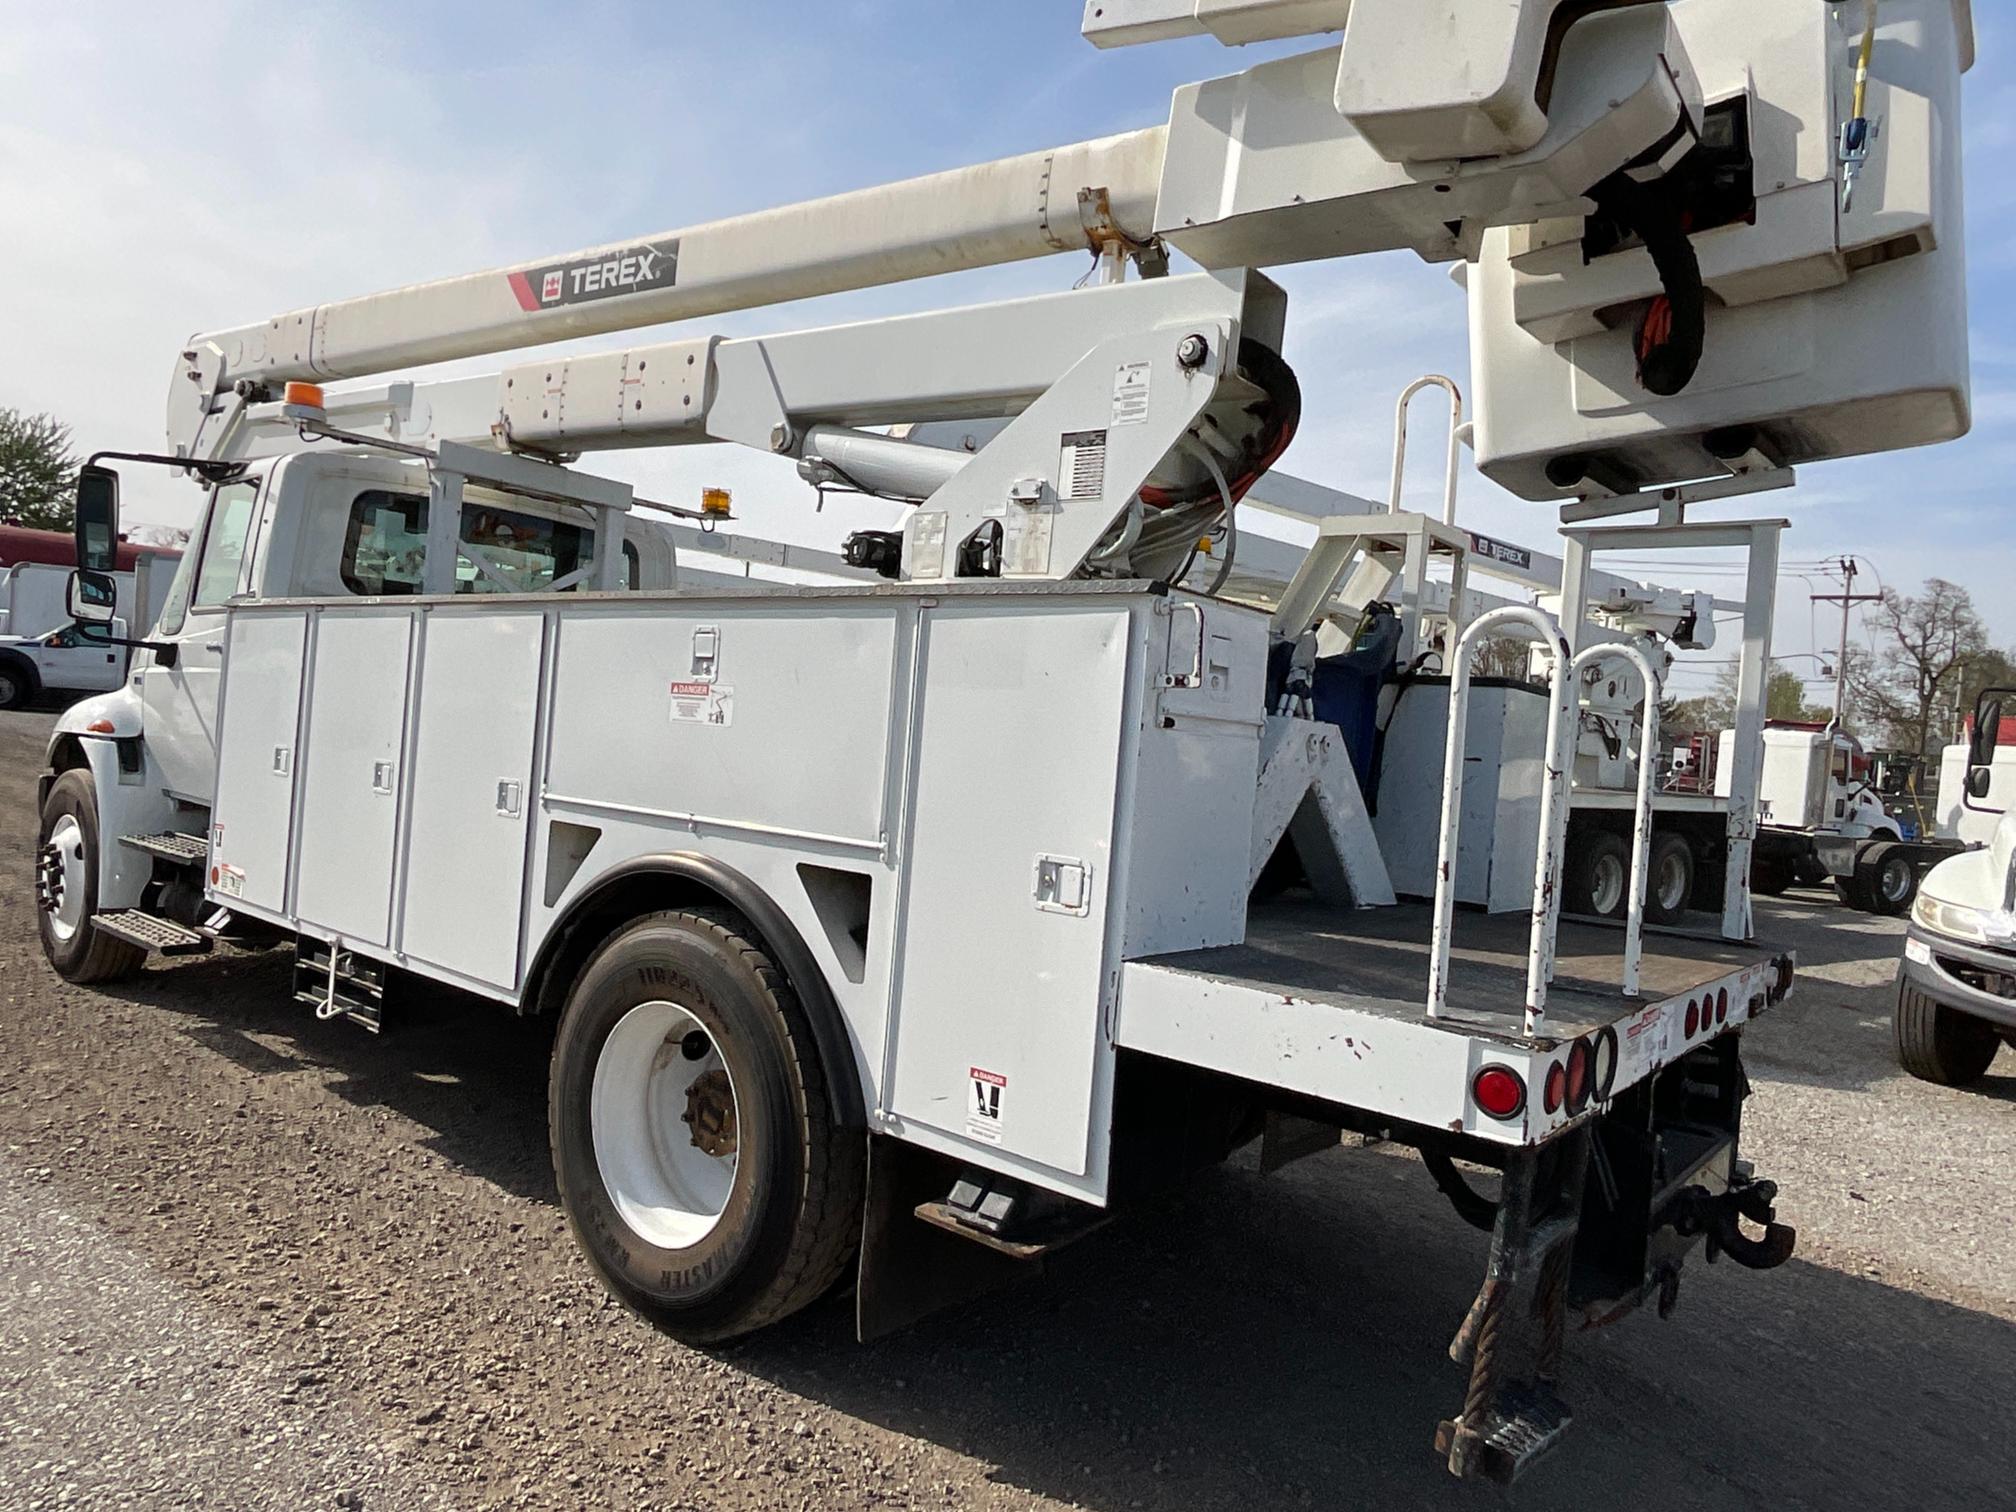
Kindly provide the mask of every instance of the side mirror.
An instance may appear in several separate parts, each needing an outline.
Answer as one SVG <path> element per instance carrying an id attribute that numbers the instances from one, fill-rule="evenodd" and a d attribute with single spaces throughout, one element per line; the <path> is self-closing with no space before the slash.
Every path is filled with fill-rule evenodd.
<path id="1" fill-rule="evenodd" d="M 1986 766 L 1992 763 L 1994 752 L 1999 740 L 1999 730 L 2002 714 L 2002 700 L 1999 694 L 1991 692 L 1983 694 L 1977 705 L 1970 748 L 1970 766 Z"/>
<path id="2" fill-rule="evenodd" d="M 119 477 L 112 469 L 86 463 L 79 471 L 74 518 L 76 565 L 86 573 L 105 574 L 116 571 L 119 517 Z"/>
<path id="3" fill-rule="evenodd" d="M 117 604 L 117 590 L 115 580 L 108 572 L 80 569 L 71 574 L 66 595 L 66 608 L 71 619 L 80 626 L 110 626 L 114 621 Z"/>
<path id="4" fill-rule="evenodd" d="M 1995 756 L 1998 748 L 2004 698 L 2015 689 L 1991 688 L 1982 692 L 1977 699 L 1968 749 L 1968 766 L 1965 782 L 1965 792 L 1968 799 L 1976 800 L 1988 797 L 1993 781 Z"/>

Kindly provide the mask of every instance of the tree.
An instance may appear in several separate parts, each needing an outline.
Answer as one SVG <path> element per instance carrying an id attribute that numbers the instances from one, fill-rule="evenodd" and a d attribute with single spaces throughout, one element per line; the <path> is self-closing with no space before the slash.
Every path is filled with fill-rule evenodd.
<path id="1" fill-rule="evenodd" d="M 1940 578 L 1929 578 L 1915 598 L 1887 588 L 1868 618 L 1874 650 L 1851 647 L 1847 670 L 1850 712 L 1865 731 L 1879 734 L 1886 745 L 1930 756 L 1951 732 L 1953 710 L 1968 686 L 1983 687 L 1980 677 L 1996 670 L 1986 629 L 1966 589 Z"/>
<path id="2" fill-rule="evenodd" d="M 69 452 L 70 428 L 47 414 L 28 415 L 13 409 L 0 408 L 0 520 L 15 520 L 32 528 L 68 531 L 72 526 L 77 459 Z"/>
<path id="3" fill-rule="evenodd" d="M 1734 727 L 1739 667 L 1733 661 L 1718 670 L 1715 688 L 1710 694 L 1662 705 L 1662 738 L 1697 732 L 1711 732 Z M 1793 670 L 1773 666 L 1768 677 L 1765 713 L 1767 719 L 1806 722 L 1825 721 L 1832 713 L 1827 707 L 1807 702 L 1804 682 Z"/>

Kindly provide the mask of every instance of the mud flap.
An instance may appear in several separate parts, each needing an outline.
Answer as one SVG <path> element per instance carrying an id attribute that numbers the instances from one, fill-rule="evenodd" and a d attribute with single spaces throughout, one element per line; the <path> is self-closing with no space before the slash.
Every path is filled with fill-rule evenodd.
<path id="1" fill-rule="evenodd" d="M 1041 1258 L 1019 1259 L 918 1218 L 919 1206 L 943 1199 L 957 1167 L 939 1156 L 885 1135 L 870 1135 L 856 1303 L 858 1337 L 863 1343 L 891 1334 L 939 1310 L 976 1299 L 1013 1282 L 1039 1276 L 1044 1268 Z"/>

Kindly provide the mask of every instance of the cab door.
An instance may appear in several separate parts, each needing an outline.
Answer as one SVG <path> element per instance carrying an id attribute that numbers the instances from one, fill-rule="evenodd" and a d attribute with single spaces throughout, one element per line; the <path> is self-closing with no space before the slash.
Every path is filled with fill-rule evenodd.
<path id="1" fill-rule="evenodd" d="M 34 652 L 42 682 L 52 689 L 103 692 L 117 686 L 124 676 L 125 648 L 85 637 L 75 625 L 67 625 L 44 636 Z M 126 637 L 126 622 L 116 619 L 106 628 L 114 639 Z"/>
<path id="2" fill-rule="evenodd" d="M 258 502 L 259 480 L 246 478 L 215 487 L 163 606 L 155 638 L 176 648 L 166 665 L 158 652 L 140 672 L 147 748 L 163 788 L 176 797 L 204 805 L 211 803 L 215 784 L 218 702 L 224 655 L 226 601 L 240 591 Z"/>

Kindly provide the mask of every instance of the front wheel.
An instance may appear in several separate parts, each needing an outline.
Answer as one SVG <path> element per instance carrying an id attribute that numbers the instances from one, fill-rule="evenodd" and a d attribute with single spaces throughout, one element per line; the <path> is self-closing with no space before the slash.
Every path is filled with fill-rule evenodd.
<path id="1" fill-rule="evenodd" d="M 11 654 L 0 657 L 0 710 L 9 710 L 22 707 L 34 697 L 37 687 L 36 679 L 31 666 L 22 658 Z"/>
<path id="2" fill-rule="evenodd" d="M 840 1127 L 804 1009 L 777 966 L 734 914 L 692 910 L 648 915 L 620 931 L 590 960 L 571 992 L 557 1038 L 550 1078 L 550 1140 L 560 1194 L 575 1235 L 603 1280 L 621 1300 L 689 1343 L 714 1342 L 751 1332 L 808 1305 L 833 1284 L 856 1249 L 866 1135 Z"/>
<path id="3" fill-rule="evenodd" d="M 99 907 L 99 821 L 95 789 L 88 769 L 74 769 L 61 774 L 51 786 L 40 817 L 36 862 L 37 928 L 43 951 L 58 973 L 73 984 L 112 982 L 138 972 L 145 959 L 144 950 L 98 931 L 91 922 Z"/>
<path id="4" fill-rule="evenodd" d="M 1987 1072 L 2000 1047 L 2000 1036 L 1990 1024 L 1943 1005 L 1906 983 L 1901 985 L 1894 1015 L 1895 1042 L 1900 1066 L 1915 1077 L 1941 1086 L 1964 1086 L 1979 1081 Z"/>
<path id="5" fill-rule="evenodd" d="M 1875 912 L 1892 916 L 1902 915 L 1909 909 L 1914 899 L 1918 884 L 1917 869 L 1908 851 L 1897 845 L 1876 846 L 1859 870 L 1867 874 L 1862 889 L 1873 903 Z"/>

